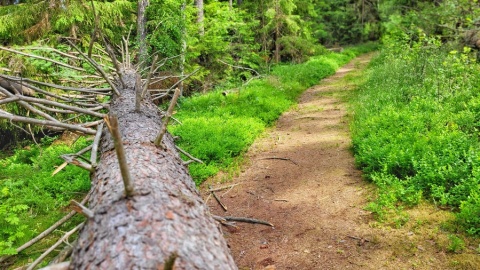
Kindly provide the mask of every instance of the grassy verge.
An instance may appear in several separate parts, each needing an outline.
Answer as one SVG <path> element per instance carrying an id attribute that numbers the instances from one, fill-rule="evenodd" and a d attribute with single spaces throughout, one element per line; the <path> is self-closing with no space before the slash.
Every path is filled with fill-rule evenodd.
<path id="1" fill-rule="evenodd" d="M 202 160 L 206 164 L 189 164 L 190 172 L 197 184 L 201 183 L 206 179 L 227 168 L 240 156 L 246 151 L 256 137 L 267 127 L 273 125 L 282 112 L 286 111 L 296 100 L 303 91 L 328 76 L 334 74 L 337 69 L 358 55 L 375 49 L 375 43 L 346 49 L 341 53 L 335 53 L 314 57 L 305 63 L 294 65 L 279 65 L 274 67 L 271 74 L 261 79 L 253 81 L 247 85 L 228 92 L 227 96 L 222 94 L 222 88 L 204 95 L 199 95 L 183 99 L 180 104 L 181 108 L 175 117 L 183 124 L 170 126 L 170 131 L 181 139 L 176 143 L 194 156 Z"/>
<path id="2" fill-rule="evenodd" d="M 438 40 L 425 38 L 417 42 L 408 42 L 391 41 L 387 43 L 379 57 L 373 61 L 368 82 L 357 93 L 354 106 L 355 116 L 352 126 L 353 134 L 353 146 L 358 166 L 363 170 L 367 178 L 379 186 L 379 192 L 377 200 L 369 205 L 369 209 L 377 214 L 380 219 L 389 219 L 393 215 L 398 215 L 402 208 L 416 205 L 424 199 L 430 200 L 440 207 L 447 207 L 456 211 L 458 224 L 471 235 L 480 235 L 480 144 L 478 136 L 480 125 L 480 67 L 468 48 L 457 50 L 444 48 Z"/>

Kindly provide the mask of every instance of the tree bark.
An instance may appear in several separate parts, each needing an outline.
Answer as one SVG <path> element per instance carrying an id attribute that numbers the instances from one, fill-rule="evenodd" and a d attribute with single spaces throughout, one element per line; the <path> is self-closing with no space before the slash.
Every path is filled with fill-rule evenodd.
<path id="1" fill-rule="evenodd" d="M 111 135 L 105 127 L 103 131 L 100 160 L 96 169 L 92 176 L 92 194 L 88 207 L 94 212 L 94 216 L 86 221 L 79 235 L 78 242 L 73 251 L 70 269 L 163 269 L 165 263 L 172 255 L 177 256 L 173 269 L 237 269 L 219 227 L 209 213 L 175 147 L 172 136 L 168 134 L 163 139 L 165 150 L 155 146 L 153 142 L 161 126 L 161 117 L 156 106 L 147 98 L 143 99 L 140 112 L 135 112 L 135 82 L 137 74 L 132 70 L 126 70 L 122 77 L 126 85 L 121 91 L 121 96 L 116 96 L 112 99 L 110 111 L 118 116 L 119 127 L 134 188 L 134 196 L 126 197 L 118 163 Z"/>
<path id="2" fill-rule="evenodd" d="M 278 63 L 280 62 L 280 41 L 279 43 L 280 35 L 280 23 L 279 19 L 280 15 L 279 16 L 280 10 L 280 5 L 278 1 L 279 0 L 276 0 L 275 3 L 275 19 L 274 17 L 275 23 L 275 53 L 274 51 L 275 62 Z"/>
<path id="3" fill-rule="evenodd" d="M 2 87 L 9 91 L 10 93 L 14 94 L 17 92 L 22 95 L 34 97 L 32 96 L 35 96 L 35 92 L 34 90 L 15 82 L 10 81 L 0 77 L 0 87 Z M 0 95 L 1 96 L 2 96 L 1 92 Z"/>
<path id="4" fill-rule="evenodd" d="M 146 8 L 147 8 L 149 4 L 149 0 L 138 0 L 137 9 L 137 40 L 139 48 L 138 49 L 139 61 L 138 61 L 142 66 L 142 67 L 146 66 L 145 60 L 147 59 L 147 55 L 146 32 Z"/>
<path id="5" fill-rule="evenodd" d="M 199 33 L 202 37 L 203 36 L 205 32 L 204 27 L 204 1 L 202 0 L 195 0 L 195 5 L 197 9 L 197 21 L 199 29 Z"/>

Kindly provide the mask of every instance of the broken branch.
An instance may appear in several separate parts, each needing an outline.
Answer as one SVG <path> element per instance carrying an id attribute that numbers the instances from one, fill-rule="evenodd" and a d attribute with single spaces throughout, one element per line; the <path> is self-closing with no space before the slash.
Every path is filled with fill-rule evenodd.
<path id="1" fill-rule="evenodd" d="M 238 226 L 235 225 L 229 222 L 224 218 L 219 216 L 213 215 L 212 214 L 213 219 L 221 223 L 222 225 L 232 227 L 236 229 L 238 229 Z"/>
<path id="2" fill-rule="evenodd" d="M 90 58 L 86 55 L 68 39 L 66 39 L 69 44 L 76 50 L 93 66 L 102 76 L 112 88 L 116 95 L 120 96 L 120 93 L 113 82 L 110 80 L 104 70 L 91 58 Z"/>
<path id="3" fill-rule="evenodd" d="M 63 159 L 70 164 L 74 165 L 89 171 L 91 172 L 93 171 L 93 167 L 89 164 L 77 159 L 75 155 L 71 155 L 65 154 L 67 155 L 61 155 L 62 160 Z"/>
<path id="4" fill-rule="evenodd" d="M 170 93 L 170 90 L 174 88 L 179 84 L 181 83 L 188 78 L 193 75 L 200 70 L 199 68 L 197 69 L 180 80 L 178 81 L 173 85 L 172 85 L 167 93 L 167 95 L 169 91 Z M 159 98 L 158 96 L 157 98 L 151 100 L 155 100 Z"/>
<path id="5" fill-rule="evenodd" d="M 50 127 L 58 127 L 63 129 L 67 129 L 81 132 L 85 134 L 93 135 L 96 134 L 96 131 L 92 129 L 70 124 L 61 123 L 61 122 L 47 120 L 43 120 L 32 118 L 12 115 L 4 112 L 0 112 L 0 118 L 4 118 L 10 120 L 10 121 L 27 123 Z"/>
<path id="6" fill-rule="evenodd" d="M 122 141 L 118 123 L 118 119 L 116 115 L 107 115 L 105 118 L 105 122 L 112 136 L 114 143 L 114 148 L 115 148 L 123 181 L 125 189 L 125 193 L 128 198 L 134 194 L 134 190 L 131 176 L 128 168 L 126 156 Z"/>
<path id="7" fill-rule="evenodd" d="M 225 206 L 217 196 L 214 191 L 210 191 L 213 196 L 215 199 L 217 201 L 224 211 L 228 211 L 227 210 L 226 204 Z"/>
<path id="8" fill-rule="evenodd" d="M 228 186 L 220 187 L 212 189 L 210 187 L 208 191 L 211 192 L 221 191 L 227 189 L 234 187 L 240 184 L 241 183 L 236 183 L 238 184 L 233 184 Z"/>
<path id="9" fill-rule="evenodd" d="M 219 59 L 216 61 L 220 61 L 219 62 L 231 67 L 241 69 L 252 71 L 257 75 L 258 78 L 260 75 L 260 73 L 253 69 L 245 67 L 240 66 L 236 66 L 225 62 Z"/>
<path id="10" fill-rule="evenodd" d="M 176 260 L 178 256 L 177 253 L 174 252 L 165 260 L 163 270 L 173 270 L 175 269 L 174 265 Z"/>
<path id="11" fill-rule="evenodd" d="M 47 229 L 34 238 L 29 241 L 16 249 L 16 253 L 19 253 L 24 250 L 33 245 L 48 235 L 76 214 L 76 211 L 72 211 L 69 213 L 61 219 L 59 220 Z M 87 202 L 91 195 L 90 191 L 81 202 L 83 204 Z M 0 262 L 4 261 L 11 256 L 3 256 L 5 257 L 0 257 Z"/>
<path id="12" fill-rule="evenodd" d="M 156 146 L 161 146 L 159 147 L 163 148 L 165 147 L 161 145 L 162 139 L 167 130 L 168 123 L 172 115 L 179 96 L 180 96 L 180 90 L 177 88 L 167 111 L 158 135 L 154 142 Z"/>
<path id="13" fill-rule="evenodd" d="M 102 118 L 106 115 L 105 114 L 99 113 L 96 112 L 88 109 L 84 109 L 79 107 L 67 105 L 65 104 L 53 101 L 39 98 L 35 98 L 19 95 L 15 95 L 19 100 L 27 102 L 36 103 L 52 106 L 57 107 L 68 110 L 93 116 Z"/>
<path id="14" fill-rule="evenodd" d="M 49 254 L 57 247 L 65 241 L 73 234 L 79 229 L 83 226 L 84 223 L 82 222 L 74 228 L 68 232 L 62 237 L 53 245 L 43 253 L 42 253 L 40 257 L 38 257 L 32 264 L 31 263 L 27 269 L 28 270 L 32 270 Z"/>
<path id="15" fill-rule="evenodd" d="M 26 56 L 39 59 L 42 60 L 54 63 L 61 66 L 69 68 L 75 70 L 79 71 L 86 72 L 85 69 L 69 65 L 52 59 L 39 56 L 38 55 L 30 54 L 22 52 L 12 49 L 7 48 L 2 46 L 0 46 L 0 50 L 2 50 L 10 52 L 17 54 Z"/>
<path id="16" fill-rule="evenodd" d="M 216 217 L 225 219 L 227 221 L 232 221 L 248 223 L 256 224 L 260 224 L 269 226 L 274 227 L 274 225 L 266 221 L 251 218 L 239 217 L 235 217 L 227 216 L 223 217 L 212 215 L 214 218 Z"/>
<path id="17" fill-rule="evenodd" d="M 150 68 L 150 72 L 148 73 L 146 81 L 141 94 L 141 96 L 143 99 L 147 91 L 148 87 L 150 83 L 151 78 L 154 71 L 155 65 L 158 58 L 158 55 L 155 55 L 153 59 L 153 60 L 152 64 Z"/>
<path id="18" fill-rule="evenodd" d="M 200 160 L 194 157 L 190 154 L 184 150 L 177 146 L 174 147 L 178 150 L 178 151 L 182 153 L 189 158 L 194 161 L 199 163 L 204 164 L 203 161 Z"/>
<path id="19" fill-rule="evenodd" d="M 92 145 L 90 145 L 86 147 L 78 152 L 74 154 L 74 156 L 78 156 L 82 155 L 92 149 Z M 58 166 L 52 174 L 52 176 L 53 176 L 59 172 L 67 165 L 68 165 L 68 163 L 67 161 L 62 164 L 63 165 Z"/>
<path id="20" fill-rule="evenodd" d="M 282 160 L 289 161 L 298 166 L 299 166 L 298 163 L 297 163 L 289 158 L 275 157 L 268 157 L 266 158 L 262 158 L 259 160 Z"/>
<path id="21" fill-rule="evenodd" d="M 93 211 L 92 211 L 83 205 L 78 202 L 74 200 L 71 200 L 70 203 L 72 207 L 72 209 L 78 213 L 82 214 L 83 215 L 88 218 L 93 218 L 94 216 L 94 215 Z"/>
<path id="22" fill-rule="evenodd" d="M 63 262 L 55 264 L 50 265 L 40 269 L 41 270 L 68 270 L 70 265 L 70 263 L 68 260 L 67 262 Z M 71 250 L 71 247 L 70 248 Z"/>
<path id="23" fill-rule="evenodd" d="M 94 139 L 92 146 L 92 147 L 90 162 L 94 170 L 97 165 L 97 156 L 98 148 L 102 133 L 103 129 L 103 123 L 101 123 L 97 128 L 97 132 Z"/>
<path id="24" fill-rule="evenodd" d="M 78 241 L 78 239 L 75 239 L 70 245 L 66 245 L 53 260 L 49 261 L 51 262 L 49 263 L 52 268 L 51 270 L 61 270 L 59 269 L 53 268 L 54 265 L 58 265 L 63 262 L 72 254 L 73 248 L 76 245 Z M 69 262 L 67 262 L 67 267 L 65 270 L 69 269 L 68 268 Z M 46 270 L 49 268 L 45 269 L 43 268 L 40 270 Z"/>
<path id="25" fill-rule="evenodd" d="M 135 91 L 135 110 L 136 112 L 140 112 L 141 103 L 142 99 L 142 90 L 143 92 L 142 81 L 140 75 L 136 74 Z"/>

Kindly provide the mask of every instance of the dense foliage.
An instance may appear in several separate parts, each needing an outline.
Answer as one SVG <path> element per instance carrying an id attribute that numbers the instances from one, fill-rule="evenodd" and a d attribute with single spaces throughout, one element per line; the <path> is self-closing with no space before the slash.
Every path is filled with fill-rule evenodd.
<path id="1" fill-rule="evenodd" d="M 49 146 L 54 138 L 43 139 L 40 145 L 33 144 L 24 148 L 16 150 L 12 156 L 0 160 L 0 229 L 0 255 L 15 254 L 15 248 L 43 231 L 65 214 L 62 209 L 69 205 L 71 199 L 83 197 L 90 188 L 89 174 L 87 171 L 74 166 L 68 166 L 57 174 L 51 175 L 63 162 L 60 155 L 78 151 L 89 144 L 85 138 L 81 138 L 71 146 L 59 144 Z"/>
<path id="2" fill-rule="evenodd" d="M 381 219 L 391 218 L 391 214 L 407 206 L 417 205 L 422 199 L 432 200 L 436 205 L 459 210 L 458 221 L 471 235 L 480 235 L 480 211 L 479 196 L 480 178 L 479 107 L 480 66 L 476 62 L 476 53 L 470 48 L 442 42 L 441 38 L 426 34 L 418 27 L 415 34 L 400 32 L 384 37 L 382 53 L 373 61 L 368 82 L 359 90 L 355 99 L 353 130 L 353 146 L 358 166 L 365 172 L 366 177 L 379 186 L 378 199 L 369 205 L 369 210 L 376 212 Z"/>
<path id="3" fill-rule="evenodd" d="M 236 1 L 231 7 L 228 1 L 210 0 L 204 2 L 204 19 L 201 32 L 197 23 L 198 12 L 192 1 L 160 0 L 151 0 L 147 10 L 147 20 L 146 25 L 149 54 L 157 53 L 162 58 L 169 58 L 162 69 L 178 74 L 200 70 L 186 82 L 187 91 L 194 92 L 208 90 L 219 84 L 243 82 L 252 77 L 255 73 L 246 69 L 234 68 L 234 66 L 254 69 L 262 73 L 268 71 L 272 63 L 283 61 L 301 62 L 324 51 L 322 44 L 330 46 L 337 44 L 356 44 L 379 36 L 378 12 L 374 1 L 345 0 L 329 1 L 318 3 L 312 0 L 276 0 L 260 1 L 254 0 Z M 86 1 L 54 0 L 48 1 L 26 0 L 14 5 L 0 6 L 0 42 L 5 45 L 21 45 L 40 40 L 53 46 L 61 42 L 60 37 L 72 37 L 86 48 L 92 39 L 100 41 L 96 27 L 111 41 L 117 45 L 124 37 L 130 37 L 130 43 L 134 46 L 138 45 L 135 13 L 137 1 L 131 0 L 101 1 Z"/>

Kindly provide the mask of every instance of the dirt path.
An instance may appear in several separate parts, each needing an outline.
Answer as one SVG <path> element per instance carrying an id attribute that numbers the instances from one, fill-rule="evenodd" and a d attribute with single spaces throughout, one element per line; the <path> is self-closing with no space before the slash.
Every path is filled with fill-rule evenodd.
<path id="1" fill-rule="evenodd" d="M 351 152 L 347 111 L 343 99 L 354 86 L 355 78 L 370 59 L 370 55 L 363 55 L 342 68 L 333 76 L 324 80 L 318 85 L 309 89 L 302 95 L 298 107 L 282 115 L 277 124 L 264 138 L 257 140 L 246 155 L 249 161 L 240 175 L 224 185 L 240 183 L 231 190 L 217 192 L 228 209 L 225 213 L 213 199 L 209 199 L 208 203 L 214 213 L 223 216 L 251 217 L 265 220 L 274 224 L 273 228 L 268 226 L 237 223 L 238 229 L 223 229 L 233 255 L 240 269 L 429 269 L 451 269 L 447 256 L 437 237 L 416 237 L 418 233 L 407 226 L 399 230 L 393 230 L 387 226 L 379 226 L 364 208 L 371 193 L 371 188 L 361 177 L 361 172 L 354 168 L 354 160 Z M 442 219 L 444 213 L 434 210 L 430 215 Z"/>

